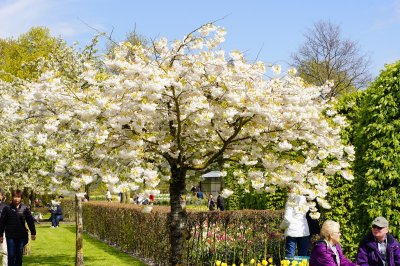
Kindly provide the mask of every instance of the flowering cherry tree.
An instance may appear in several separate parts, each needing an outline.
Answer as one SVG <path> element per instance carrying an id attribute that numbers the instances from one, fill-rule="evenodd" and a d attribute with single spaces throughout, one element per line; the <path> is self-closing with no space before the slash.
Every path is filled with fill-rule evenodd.
<path id="1" fill-rule="evenodd" d="M 170 215 L 171 265 L 181 264 L 186 216 L 181 200 L 186 193 L 185 186 L 189 171 L 203 170 L 218 160 L 231 161 L 255 167 L 247 176 L 243 176 L 240 182 L 250 182 L 256 190 L 270 190 L 270 186 L 294 184 L 297 193 L 307 195 L 312 199 L 317 199 L 322 206 L 330 207 L 324 198 L 328 190 L 327 177 L 339 173 L 345 178 L 352 179 L 352 174 L 346 170 L 348 166 L 347 160 L 354 157 L 353 148 L 342 146 L 339 134 L 340 128 L 345 122 L 343 118 L 336 115 L 320 97 L 327 87 L 306 87 L 301 79 L 296 77 L 294 69 L 283 78 L 265 79 L 267 68 L 262 62 L 248 63 L 241 52 L 235 51 L 228 54 L 215 48 L 224 40 L 225 30 L 208 23 L 172 44 L 165 39 L 156 40 L 151 48 L 123 43 L 114 51 L 114 57 L 104 61 L 107 68 L 116 73 L 102 83 L 109 88 L 107 92 L 120 95 L 107 104 L 112 114 L 109 118 L 108 137 L 123 142 L 113 151 L 117 155 L 132 156 L 131 178 L 139 182 L 144 182 L 151 187 L 156 187 L 160 178 L 170 178 L 171 211 Z M 280 66 L 273 66 L 271 71 L 280 72 Z"/>
<path id="2" fill-rule="evenodd" d="M 236 173 L 241 176 L 239 183 L 250 182 L 255 189 L 270 191 L 272 187 L 293 185 L 298 194 L 308 195 L 310 199 L 316 199 L 322 206 L 330 207 L 324 198 L 328 191 L 327 176 L 340 174 L 345 178 L 352 179 L 351 173 L 346 170 L 348 163 L 355 156 L 352 147 L 342 146 L 339 134 L 341 125 L 345 123 L 344 119 L 330 110 L 330 105 L 320 97 L 327 87 L 306 87 L 301 79 L 295 76 L 295 70 L 291 70 L 284 77 L 266 78 L 267 71 L 280 72 L 279 65 L 268 68 L 261 62 L 249 63 L 239 51 L 233 51 L 228 54 L 217 48 L 224 40 L 225 30 L 212 24 L 206 24 L 179 40 L 170 43 L 163 38 L 154 42 L 151 47 L 122 43 L 116 46 L 112 56 L 100 62 L 92 58 L 90 53 L 84 53 L 73 61 L 69 72 L 54 65 L 37 82 L 27 84 L 28 88 L 18 97 L 20 110 L 31 122 L 24 130 L 28 141 L 44 147 L 46 158 L 53 162 L 53 169 L 46 174 L 54 184 L 79 193 L 84 185 L 99 179 L 107 183 L 112 191 L 136 190 L 148 194 L 156 194 L 161 178 L 169 181 L 171 211 L 169 217 L 171 250 L 170 265 L 182 264 L 186 212 L 182 201 L 186 192 L 186 183 L 190 172 L 204 170 L 217 161 L 232 162 L 253 167 L 247 175 Z"/>

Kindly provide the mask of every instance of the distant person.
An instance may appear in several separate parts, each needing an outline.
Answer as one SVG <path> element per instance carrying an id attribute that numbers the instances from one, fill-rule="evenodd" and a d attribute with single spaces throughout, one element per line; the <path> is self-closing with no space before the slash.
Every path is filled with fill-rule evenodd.
<path id="1" fill-rule="evenodd" d="M 106 197 L 107 201 L 110 202 L 112 201 L 112 197 L 111 193 L 107 188 Z"/>
<path id="2" fill-rule="evenodd" d="M 219 211 L 224 211 L 225 207 L 224 209 L 224 199 L 222 195 L 222 191 L 219 191 L 219 193 L 217 199 L 217 209 L 221 210 Z"/>
<path id="3" fill-rule="evenodd" d="M 28 233 L 25 227 L 25 221 L 28 225 L 29 229 L 31 233 L 31 239 L 34 240 L 36 239 L 36 231 L 34 221 L 31 212 L 27 206 L 22 203 L 22 196 L 23 194 L 21 190 L 14 190 L 12 193 L 12 201 L 11 205 L 4 207 L 0 219 L 0 240 L 1 244 L 4 240 L 3 235 L 4 231 L 5 233 L 7 245 L 8 259 L 8 265 L 17 266 L 22 266 L 23 249 L 28 242 L 29 238 Z"/>
<path id="4" fill-rule="evenodd" d="M 364 266 L 400 266 L 400 245 L 398 241 L 394 237 L 394 236 L 388 233 L 389 229 L 389 224 L 385 217 L 378 217 L 373 220 L 372 225 L 371 231 L 361 242 L 359 246 L 357 257 L 357 265 Z"/>
<path id="5" fill-rule="evenodd" d="M 42 203 L 40 199 L 36 198 L 34 202 L 35 207 L 42 207 Z"/>
<path id="6" fill-rule="evenodd" d="M 197 193 L 197 198 L 201 200 L 205 198 L 204 197 L 203 193 L 199 187 Z"/>
<path id="7" fill-rule="evenodd" d="M 52 204 L 50 209 L 51 217 L 51 221 L 52 223 L 51 228 L 54 228 L 59 227 L 59 221 L 63 220 L 62 208 L 61 208 L 60 204 L 61 203 L 54 200 L 51 200 Z"/>
<path id="8" fill-rule="evenodd" d="M 82 202 L 88 202 L 89 201 L 89 197 L 86 193 L 82 198 Z"/>
<path id="9" fill-rule="evenodd" d="M 213 195 L 210 193 L 208 201 L 208 207 L 210 211 L 214 211 L 215 209 L 215 202 L 213 198 Z"/>
<path id="10" fill-rule="evenodd" d="M 197 196 L 197 190 L 195 186 L 192 186 L 191 190 L 189 191 L 191 191 L 193 196 Z"/>
<path id="11" fill-rule="evenodd" d="M 3 241 L 3 242 L 0 247 L 0 249 L 2 256 L 2 264 L 3 266 L 7 266 L 8 265 L 7 252 L 7 246 L 6 241 Z M 2 189 L 0 189 L 0 217 L 3 210 L 7 205 L 5 202 L 6 199 L 4 190 Z M 4 240 L 5 236 L 3 233 L 3 238 Z"/>
<path id="12" fill-rule="evenodd" d="M 347 259 L 344 255 L 339 243 L 341 234 L 340 231 L 340 227 L 338 223 L 330 220 L 328 220 L 323 223 L 320 234 L 322 238 L 314 244 L 310 257 L 309 266 L 355 266 L 356 264 Z"/>
<path id="13" fill-rule="evenodd" d="M 312 213 L 315 212 L 319 212 L 320 210 L 319 206 L 316 200 L 314 198 L 313 203 L 314 201 L 315 205 L 314 207 L 310 207 L 310 209 L 306 214 L 307 223 L 309 228 L 310 238 L 310 246 L 312 246 L 313 242 L 314 241 L 318 240 L 318 239 L 320 232 L 320 227 L 318 219 L 313 219 L 312 217 Z"/>
<path id="14" fill-rule="evenodd" d="M 154 203 L 155 197 L 152 193 L 151 195 L 150 193 L 149 198 L 150 203 Z"/>

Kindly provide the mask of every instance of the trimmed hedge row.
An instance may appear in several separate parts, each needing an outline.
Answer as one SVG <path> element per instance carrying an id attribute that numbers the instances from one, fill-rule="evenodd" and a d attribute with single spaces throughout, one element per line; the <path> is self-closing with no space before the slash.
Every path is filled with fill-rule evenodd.
<path id="1" fill-rule="evenodd" d="M 142 212 L 140 207 L 136 205 L 115 203 L 97 202 L 88 202 L 83 204 L 83 223 L 84 231 L 96 237 L 101 240 L 118 247 L 126 252 L 131 253 L 143 258 L 147 258 L 157 263 L 157 265 L 163 265 L 163 262 L 168 262 L 169 245 L 167 221 L 165 212 L 159 212 L 155 207 L 150 214 Z"/>
<path id="2" fill-rule="evenodd" d="M 214 265 L 215 260 L 221 260 L 230 264 L 235 263 L 239 266 L 242 261 L 246 266 L 252 258 L 258 261 L 267 258 L 282 259 L 284 251 L 284 238 L 279 228 L 279 224 L 282 218 L 282 211 L 251 210 L 243 210 L 239 211 L 188 212 L 188 230 L 185 234 L 187 239 L 184 255 L 184 265 Z M 100 202 L 88 202 L 83 204 L 83 217 L 84 231 L 112 245 L 117 246 L 127 252 L 151 261 L 156 265 L 168 265 L 169 253 L 169 231 L 167 221 L 167 216 L 170 208 L 166 206 L 154 206 L 152 213 L 143 213 L 140 205 Z"/>

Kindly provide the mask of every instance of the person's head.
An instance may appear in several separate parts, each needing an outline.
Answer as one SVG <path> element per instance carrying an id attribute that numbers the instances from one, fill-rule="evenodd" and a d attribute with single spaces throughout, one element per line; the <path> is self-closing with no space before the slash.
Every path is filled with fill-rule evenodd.
<path id="1" fill-rule="evenodd" d="M 329 242 L 333 245 L 337 244 L 340 240 L 341 233 L 340 232 L 340 227 L 339 223 L 336 222 L 331 220 L 328 220 L 323 223 L 323 224 L 320 231 L 320 234 L 323 239 Z"/>
<path id="2" fill-rule="evenodd" d="M 23 192 L 21 190 L 17 189 L 18 190 L 13 190 L 12 193 L 12 201 L 14 205 L 19 205 L 21 203 L 23 195 Z"/>
<path id="3" fill-rule="evenodd" d="M 372 223 L 372 233 L 375 238 L 379 241 L 380 241 L 384 240 L 389 229 L 389 224 L 386 218 L 380 216 L 375 218 Z"/>
<path id="4" fill-rule="evenodd" d="M 209 197 L 212 198 L 213 198 L 213 195 L 210 193 Z"/>
<path id="5" fill-rule="evenodd" d="M 3 189 L 0 189 L 0 202 L 1 202 L 5 201 L 6 197 L 5 198 L 5 193 Z"/>

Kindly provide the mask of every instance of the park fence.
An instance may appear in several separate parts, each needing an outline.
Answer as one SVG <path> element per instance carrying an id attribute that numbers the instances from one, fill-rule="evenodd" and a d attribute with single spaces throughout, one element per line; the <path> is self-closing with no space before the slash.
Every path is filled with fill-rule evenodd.
<path id="1" fill-rule="evenodd" d="M 184 234 L 186 238 L 184 250 L 184 265 L 215 265 L 216 260 L 225 262 L 229 265 L 236 264 L 250 265 L 250 262 L 261 262 L 272 258 L 275 264 L 279 264 L 284 254 L 284 237 L 279 229 L 279 224 L 282 218 L 282 211 L 254 210 L 242 210 L 238 211 L 188 212 L 187 230 Z M 142 212 L 142 207 L 136 205 L 99 202 L 88 202 L 83 205 L 83 223 L 85 232 L 122 250 L 151 262 L 155 265 L 168 265 L 168 259 L 170 254 L 168 220 L 169 207 L 163 206 L 155 206 L 150 214 Z"/>

